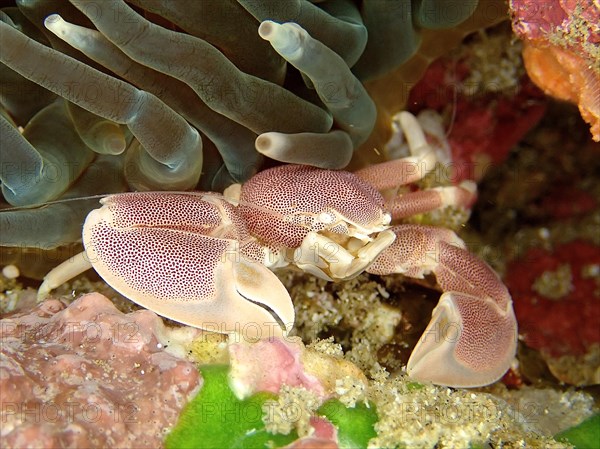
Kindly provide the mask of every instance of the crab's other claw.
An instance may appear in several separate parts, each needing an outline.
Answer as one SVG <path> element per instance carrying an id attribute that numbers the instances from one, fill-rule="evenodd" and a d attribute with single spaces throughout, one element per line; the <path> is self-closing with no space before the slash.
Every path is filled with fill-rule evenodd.
<path id="1" fill-rule="evenodd" d="M 289 294 L 274 274 L 262 264 L 247 259 L 240 253 L 238 241 L 227 236 L 235 236 L 236 230 L 232 228 L 230 206 L 218 196 L 181 193 L 150 192 L 116 195 L 103 199 L 103 207 L 90 213 L 84 225 L 83 238 L 86 253 L 93 267 L 107 283 L 129 299 L 163 316 L 188 325 L 222 333 L 237 333 L 253 338 L 262 338 L 285 334 L 290 330 L 294 320 L 294 310 Z"/>
<path id="2" fill-rule="evenodd" d="M 416 225 L 402 225 L 391 228 L 398 235 L 394 243 L 374 261 L 368 271 L 377 274 L 402 273 L 412 277 L 420 277 L 429 272 L 434 272 L 438 283 L 444 292 L 432 314 L 432 318 L 412 353 L 407 365 L 408 374 L 414 379 L 454 387 L 476 387 L 490 384 L 499 379 L 507 370 L 516 353 L 517 335 L 517 325 L 509 293 L 499 278 L 489 266 L 466 250 L 463 243 L 452 231 Z"/>

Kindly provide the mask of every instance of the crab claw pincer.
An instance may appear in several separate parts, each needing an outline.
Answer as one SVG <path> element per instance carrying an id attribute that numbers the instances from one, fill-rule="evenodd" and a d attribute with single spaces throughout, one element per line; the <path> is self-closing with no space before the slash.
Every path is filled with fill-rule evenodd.
<path id="1" fill-rule="evenodd" d="M 239 241 L 245 241 L 245 229 L 232 210 L 232 206 L 217 194 L 149 192 L 113 195 L 102 200 L 103 206 L 89 214 L 84 226 L 83 239 L 87 255 L 93 267 L 105 281 L 122 294 L 138 304 L 175 321 L 208 330 L 257 338 L 286 334 L 294 321 L 294 311 L 289 294 L 277 278 L 268 268 L 246 256 Z"/>
<path id="2" fill-rule="evenodd" d="M 394 243 L 374 261 L 368 271 L 377 274 L 401 273 L 418 278 L 430 272 L 434 273 L 438 283 L 444 292 L 432 314 L 432 318 L 413 351 L 407 365 L 408 376 L 420 381 L 430 381 L 436 384 L 454 387 L 476 387 L 490 384 L 499 379 L 508 369 L 515 355 L 517 340 L 517 325 L 509 292 L 494 271 L 485 263 L 464 249 L 464 244 L 451 230 L 415 225 L 400 225 L 392 228 L 397 237 Z"/>

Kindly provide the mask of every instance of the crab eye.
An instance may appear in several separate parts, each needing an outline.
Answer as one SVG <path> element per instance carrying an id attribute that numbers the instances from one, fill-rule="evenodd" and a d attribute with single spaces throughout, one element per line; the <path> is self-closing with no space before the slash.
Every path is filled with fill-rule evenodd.
<path id="1" fill-rule="evenodd" d="M 391 218 L 392 220 L 391 214 L 387 213 L 384 213 L 382 217 L 382 224 L 385 225 L 389 225 L 391 222 Z"/>
<path id="2" fill-rule="evenodd" d="M 322 224 L 328 225 L 333 224 L 336 220 L 336 219 L 335 215 L 331 212 L 321 212 L 318 217 L 319 222 L 324 223 Z"/>

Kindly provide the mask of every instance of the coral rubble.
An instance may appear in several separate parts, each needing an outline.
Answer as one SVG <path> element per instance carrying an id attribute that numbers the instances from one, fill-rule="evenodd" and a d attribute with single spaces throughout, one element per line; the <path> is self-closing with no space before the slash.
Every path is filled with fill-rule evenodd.
<path id="1" fill-rule="evenodd" d="M 480 390 L 458 390 L 415 383 L 400 372 L 391 375 L 362 353 L 362 364 L 373 363 L 368 379 L 351 361 L 360 354 L 345 353 L 331 340 L 317 340 L 306 349 L 299 339 L 246 342 L 207 333 L 191 332 L 187 326 L 168 330 L 154 313 L 140 310 L 124 316 L 99 294 L 87 294 L 68 305 L 52 299 L 28 312 L 18 311 L 1 321 L 3 358 L 9 362 L 2 379 L 3 417 L 10 425 L 3 426 L 2 447 L 21 447 L 33 444 L 62 444 L 70 442 L 84 448 L 113 444 L 120 447 L 161 447 L 165 436 L 167 447 L 221 447 L 237 441 L 273 442 L 275 448 L 293 442 L 291 447 L 337 447 L 346 444 L 373 447 L 392 447 L 400 443 L 417 448 L 455 447 L 476 443 L 499 443 L 511 448 L 520 441 L 532 448 L 568 448 L 552 439 L 552 433 L 576 424 L 594 412 L 593 397 L 583 392 L 542 391 L 528 386 L 509 391 L 500 384 Z M 383 285 L 373 282 L 364 285 L 357 294 L 355 282 L 338 287 L 340 298 L 385 291 Z M 191 356 L 201 364 L 202 381 L 195 365 L 179 357 Z M 177 416 L 198 390 L 199 394 L 179 421 Z M 118 414 L 126 411 L 132 422 Z M 205 364 L 213 360 L 224 365 Z M 370 327 L 377 328 L 372 316 Z M 177 424 L 173 434 L 167 432 Z"/>

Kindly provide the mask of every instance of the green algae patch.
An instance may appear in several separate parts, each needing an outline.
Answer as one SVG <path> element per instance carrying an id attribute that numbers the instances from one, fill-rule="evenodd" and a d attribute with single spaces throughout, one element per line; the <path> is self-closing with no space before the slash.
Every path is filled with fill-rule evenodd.
<path id="1" fill-rule="evenodd" d="M 424 388 L 424 386 L 422 383 L 414 382 L 407 382 L 406 387 L 409 392 L 420 390 Z"/>
<path id="2" fill-rule="evenodd" d="M 244 448 L 281 447 L 287 445 L 298 438 L 295 432 L 285 435 L 275 435 L 268 433 L 262 420 L 263 413 L 262 408 L 264 402 L 276 396 L 269 393 L 259 393 L 245 400 L 239 400 L 229 387 L 228 379 L 229 365 L 207 365 L 200 368 L 204 380 L 204 384 L 200 392 L 187 406 L 182 413 L 176 426 L 166 438 L 165 445 L 166 449 Z"/>
<path id="3" fill-rule="evenodd" d="M 348 408 L 337 400 L 333 399 L 326 402 L 317 410 L 317 414 L 325 417 L 337 427 L 339 444 L 339 448 L 366 448 L 370 439 L 376 436 L 374 426 L 378 419 L 376 411 L 373 405 L 367 406 L 363 404 L 358 404 L 352 408 Z"/>
<path id="4" fill-rule="evenodd" d="M 571 444 L 574 445 L 575 449 L 600 449 L 600 414 L 596 414 L 580 423 L 580 424 L 564 431 L 555 436 L 556 440 L 561 441 L 566 441 Z"/>
<path id="5" fill-rule="evenodd" d="M 263 407 L 266 401 L 278 398 L 272 393 L 258 393 L 245 400 L 239 400 L 234 394 L 229 385 L 229 365 L 207 365 L 200 368 L 204 381 L 201 391 L 186 407 L 182 413 L 177 424 L 165 440 L 165 449 L 246 448 L 275 448 L 285 446 L 298 439 L 297 431 L 293 431 L 286 435 L 268 433 L 263 420 Z M 374 406 L 359 404 L 349 409 L 338 400 L 332 399 L 320 406 L 315 414 L 326 418 L 337 427 L 340 448 L 366 448 L 370 439 L 376 435 L 373 425 L 379 420 Z"/>

